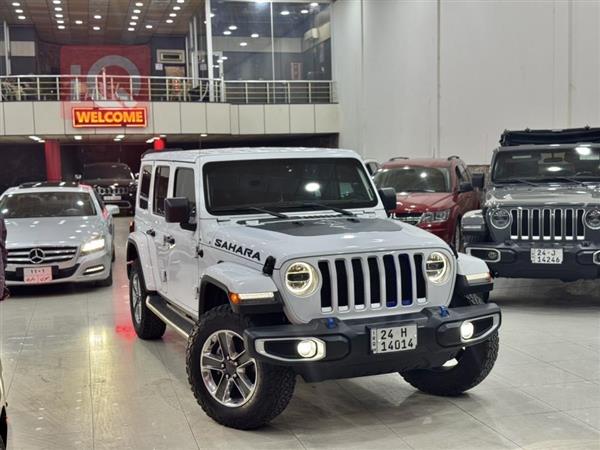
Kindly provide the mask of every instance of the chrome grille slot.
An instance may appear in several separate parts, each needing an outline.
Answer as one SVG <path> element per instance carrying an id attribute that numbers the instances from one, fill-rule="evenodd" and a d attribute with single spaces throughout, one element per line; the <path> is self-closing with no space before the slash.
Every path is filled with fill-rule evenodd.
<path id="1" fill-rule="evenodd" d="M 511 239 L 518 240 L 583 240 L 585 236 L 585 230 L 583 220 L 585 210 L 577 208 L 517 208 L 510 210 L 512 220 L 511 229 Z"/>
<path id="2" fill-rule="evenodd" d="M 43 246 L 41 247 L 33 247 L 8 249 L 8 256 L 7 260 L 8 264 L 36 265 L 50 263 L 56 263 L 70 261 L 77 255 L 78 247 L 53 247 Z"/>
<path id="3" fill-rule="evenodd" d="M 375 310 L 383 308 L 396 308 L 402 306 L 412 306 L 417 303 L 426 303 L 426 285 L 423 269 L 423 256 L 419 254 L 412 255 L 404 253 L 394 252 L 375 256 L 339 258 L 319 261 L 317 265 L 320 272 L 322 282 L 320 292 L 321 312 L 326 314 L 340 312 Z"/>

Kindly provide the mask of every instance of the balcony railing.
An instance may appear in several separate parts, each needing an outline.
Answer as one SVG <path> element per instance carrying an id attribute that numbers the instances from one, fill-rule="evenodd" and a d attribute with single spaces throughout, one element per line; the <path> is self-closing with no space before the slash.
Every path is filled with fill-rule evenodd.
<path id="1" fill-rule="evenodd" d="M 337 103 L 334 81 L 266 81 L 260 80 L 236 81 L 197 79 L 178 77 L 157 77 L 98 75 L 93 76 L 61 75 L 24 75 L 22 76 L 0 76 L 0 100 L 5 102 L 32 101 L 113 101 L 130 102 L 134 101 L 183 102 L 215 102 L 241 104 L 272 104 Z"/>

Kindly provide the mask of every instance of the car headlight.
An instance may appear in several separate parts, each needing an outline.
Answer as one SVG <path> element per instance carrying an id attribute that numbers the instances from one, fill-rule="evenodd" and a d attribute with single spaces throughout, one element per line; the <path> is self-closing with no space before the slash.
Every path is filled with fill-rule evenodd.
<path id="1" fill-rule="evenodd" d="M 600 229 L 600 209 L 596 208 L 594 208 L 587 211 L 584 217 L 585 224 L 590 228 L 594 230 L 596 230 Z"/>
<path id="2" fill-rule="evenodd" d="M 427 212 L 422 215 L 420 221 L 422 223 L 442 222 L 447 221 L 450 215 L 450 209 L 446 209 L 448 210 L 443 210 L 431 212 Z"/>
<path id="3" fill-rule="evenodd" d="M 105 248 L 106 242 L 104 237 L 99 237 L 88 241 L 82 245 L 81 250 L 82 253 L 90 253 L 102 250 Z"/>
<path id="4" fill-rule="evenodd" d="M 307 263 L 301 262 L 295 262 L 289 266 L 285 274 L 285 283 L 288 290 L 293 294 L 301 297 L 308 296 L 314 293 L 318 285 L 318 274 L 314 267 Z"/>
<path id="5" fill-rule="evenodd" d="M 450 271 L 450 262 L 448 258 L 443 254 L 439 252 L 432 252 L 427 259 L 425 268 L 428 280 L 435 284 L 442 284 L 446 282 L 448 278 Z"/>
<path id="6" fill-rule="evenodd" d="M 511 216 L 508 210 L 499 208 L 501 209 L 495 209 L 491 211 L 489 215 L 492 226 L 498 229 L 504 229 L 508 227 L 511 222 Z"/>

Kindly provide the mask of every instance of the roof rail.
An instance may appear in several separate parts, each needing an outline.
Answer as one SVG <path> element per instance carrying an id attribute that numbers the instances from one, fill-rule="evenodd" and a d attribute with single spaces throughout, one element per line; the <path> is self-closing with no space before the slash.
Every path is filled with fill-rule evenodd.
<path id="1" fill-rule="evenodd" d="M 162 153 L 176 151 L 196 150 L 198 149 L 193 149 L 173 148 L 165 148 L 158 150 L 154 149 L 150 149 L 144 152 L 141 156 L 142 157 L 143 157 L 149 154 L 158 153 Z"/>
<path id="2" fill-rule="evenodd" d="M 456 155 L 452 155 L 448 157 L 447 160 L 450 161 L 454 159 L 460 159 L 460 156 Z"/>
<path id="3" fill-rule="evenodd" d="M 389 161 L 400 160 L 408 160 L 409 158 L 410 157 L 400 156 L 396 156 L 398 157 L 393 157 L 389 159 Z"/>
<path id="4" fill-rule="evenodd" d="M 80 183 L 77 181 L 58 181 L 54 182 L 46 181 L 35 181 L 31 182 L 27 182 L 19 184 L 18 188 L 24 188 L 22 189 L 41 187 L 73 187 L 80 186 Z"/>

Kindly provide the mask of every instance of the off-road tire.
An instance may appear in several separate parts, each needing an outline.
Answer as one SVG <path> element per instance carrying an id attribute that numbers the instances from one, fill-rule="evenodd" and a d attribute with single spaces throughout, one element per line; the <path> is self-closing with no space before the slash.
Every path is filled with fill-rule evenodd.
<path id="1" fill-rule="evenodd" d="M 100 287 L 109 287 L 113 285 L 113 269 L 112 262 L 109 271 L 109 275 L 106 279 L 97 281 L 96 285 Z"/>
<path id="2" fill-rule="evenodd" d="M 142 269 L 139 260 L 135 260 L 132 265 L 129 285 L 130 309 L 132 322 L 135 330 L 138 337 L 144 340 L 154 340 L 159 339 L 165 334 L 166 324 L 149 309 L 146 305 L 145 300 L 148 295 Z M 135 317 L 134 308 L 134 300 L 133 287 L 134 277 L 139 277 L 139 282 L 141 299 L 141 320 L 138 322 Z"/>
<path id="3" fill-rule="evenodd" d="M 457 396 L 476 386 L 486 378 L 492 369 L 497 358 L 499 347 L 499 338 L 496 330 L 485 342 L 464 349 L 458 360 L 458 364 L 451 368 L 419 369 L 402 372 L 402 376 L 409 384 L 423 392 L 440 396 Z M 451 306 L 463 306 L 480 304 L 485 303 L 479 295 L 472 294 L 454 298 Z"/>
<path id="4" fill-rule="evenodd" d="M 197 401 L 207 415 L 220 424 L 228 427 L 245 430 L 258 428 L 266 424 L 284 411 L 293 396 L 296 379 L 295 373 L 287 367 L 271 365 L 256 361 L 256 366 L 258 374 L 256 389 L 247 403 L 237 407 L 224 406 L 215 399 L 206 388 L 202 376 L 200 361 L 203 344 L 211 334 L 219 330 L 231 330 L 242 336 L 244 331 L 251 323 L 237 314 L 233 313 L 229 305 L 220 305 L 203 314 L 195 326 L 189 338 L 186 353 L 186 366 L 188 378 L 192 391 Z"/>

